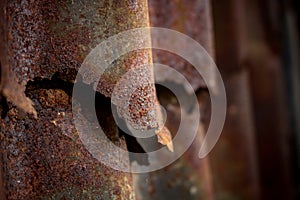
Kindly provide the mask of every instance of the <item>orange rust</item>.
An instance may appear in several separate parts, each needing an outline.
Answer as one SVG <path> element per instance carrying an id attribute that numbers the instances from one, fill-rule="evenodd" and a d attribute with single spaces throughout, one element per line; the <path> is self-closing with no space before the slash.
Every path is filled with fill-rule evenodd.
<path id="1" fill-rule="evenodd" d="M 40 0 L 32 4 L 30 0 L 23 0 L 19 1 L 10 1 L 7 7 L 7 34 L 8 38 L 6 42 L 8 58 L 8 69 L 12 71 L 16 78 L 15 82 L 22 86 L 13 88 L 20 90 L 22 95 L 28 81 L 38 78 L 44 78 L 51 79 L 54 74 L 58 74 L 63 80 L 70 81 L 74 81 L 76 73 L 88 52 L 101 42 L 111 36 L 123 31 L 139 27 L 149 27 L 148 6 L 146 0 L 140 1 L 133 0 L 119 1 L 84 1 L 84 3 L 77 2 L 51 1 L 47 2 Z M 117 60 L 104 74 L 100 79 L 97 90 L 106 96 L 110 96 L 116 83 L 122 75 L 133 67 L 138 65 L 152 63 L 152 55 L 150 50 L 141 50 L 131 52 Z M 152 77 L 147 74 L 141 74 L 149 84 L 150 90 L 146 88 L 142 88 L 143 91 L 149 91 L 149 97 L 143 97 L 145 102 L 148 102 L 148 107 L 144 110 L 129 110 L 131 113 L 132 124 L 142 130 L 148 128 L 149 123 L 153 127 L 157 127 L 157 116 L 151 114 L 155 109 L 156 95 Z M 26 106 L 21 105 L 27 112 L 31 112 L 36 115 L 29 99 L 25 98 L 19 98 L 13 93 L 9 96 L 10 93 L 6 92 L 10 100 L 17 102 L 18 99 L 25 100 Z M 132 107 L 140 108 L 140 104 L 133 104 L 137 101 L 132 100 Z M 144 118 L 140 118 L 137 116 L 149 116 Z M 141 92 L 137 96 L 141 97 Z M 86 80 L 91 77 L 85 77 Z M 13 89 L 9 89 L 5 91 L 10 91 Z"/>

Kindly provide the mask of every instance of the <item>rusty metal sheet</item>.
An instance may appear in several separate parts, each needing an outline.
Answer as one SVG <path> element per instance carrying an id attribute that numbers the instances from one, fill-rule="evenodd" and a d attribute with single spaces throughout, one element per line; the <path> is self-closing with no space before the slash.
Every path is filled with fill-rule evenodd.
<path id="1" fill-rule="evenodd" d="M 200 126 L 194 142 L 188 150 L 176 161 L 163 169 L 153 172 L 138 175 L 134 175 L 134 182 L 137 199 L 213 199 L 213 186 L 210 169 L 209 158 L 201 160 L 197 157 L 204 130 L 204 126 Z M 149 8 L 150 26 L 169 28 L 178 31 L 187 35 L 194 39 L 202 45 L 213 58 L 213 42 L 212 25 L 210 13 L 210 0 L 198 1 L 194 0 L 186 2 L 184 1 L 161 1 L 149 0 Z M 195 91 L 201 87 L 206 87 L 204 82 L 193 66 L 181 58 L 173 54 L 153 49 L 153 62 L 167 65 L 177 70 L 185 76 Z M 174 136 L 178 130 L 181 114 L 180 107 L 173 94 L 165 90 L 158 89 L 159 100 L 167 112 L 167 118 L 166 125 Z M 150 142 L 151 150 L 160 148 L 160 146 Z M 183 83 L 176 80 L 170 80 L 176 82 L 184 91 Z M 147 140 L 141 145 L 147 149 L 149 145 Z M 168 81 L 168 77 L 161 77 L 159 82 Z M 188 93 L 184 94 L 188 97 Z"/>
<path id="2" fill-rule="evenodd" d="M 29 0 L 24 0 L 20 1 L 9 1 L 6 14 L 7 18 L 8 39 L 7 41 L 9 60 L 9 65 L 16 75 L 19 81 L 23 85 L 37 77 L 46 78 L 50 79 L 54 73 L 61 73 L 63 79 L 71 81 L 75 79 L 74 73 L 80 66 L 87 53 L 95 46 L 108 37 L 123 31 L 133 28 L 147 26 L 148 20 L 147 6 L 145 5 L 145 1 L 101 1 L 97 0 L 91 1 L 86 0 L 68 1 L 44 1 L 40 0 L 33 3 Z M 134 55 L 127 58 L 134 58 Z"/>
<path id="3" fill-rule="evenodd" d="M 201 44 L 210 55 L 214 58 L 213 35 L 213 31 L 211 13 L 210 0 L 189 0 L 188 2 L 179 0 L 180 1 L 175 1 L 169 0 L 163 1 L 149 0 L 149 5 L 150 25 L 156 27 L 163 27 L 178 31 L 187 35 L 195 40 Z M 182 58 L 173 54 L 159 50 L 153 50 L 153 62 L 167 65 L 177 70 L 185 76 L 195 90 L 201 87 L 206 87 L 204 82 L 200 75 L 191 64 L 186 61 Z"/>
<path id="4" fill-rule="evenodd" d="M 33 107 L 32 102 L 29 98 L 26 97 L 24 93 L 25 87 L 18 84 L 17 79 L 12 71 L 9 67 L 9 62 L 7 54 L 8 50 L 7 45 L 7 41 L 8 37 L 7 30 L 7 5 L 6 1 L 1 1 L 0 4 L 0 22 L 1 26 L 0 31 L 0 83 L 0 94 L 3 94 L 9 101 L 14 102 L 14 104 L 22 109 L 26 112 L 33 114 L 36 118 L 37 113 Z"/>
<path id="5" fill-rule="evenodd" d="M 86 0 L 82 1 L 64 1 L 50 2 L 38 1 L 33 4 L 28 0 L 10 1 L 7 5 L 7 49 L 9 69 L 16 75 L 17 81 L 21 86 L 25 86 L 29 80 L 33 80 L 38 77 L 50 79 L 54 74 L 58 74 L 63 80 L 74 81 L 76 73 L 88 52 L 103 40 L 120 32 L 134 28 L 149 26 L 148 11 L 147 1 L 90 1 Z M 135 97 L 130 103 L 134 109 L 130 109 L 120 113 L 130 112 L 130 116 L 125 115 L 121 115 L 127 122 L 138 129 L 145 130 L 149 128 L 154 128 L 159 129 L 157 132 L 160 137 L 160 142 L 167 144 L 170 142 L 170 137 L 163 137 L 168 139 L 162 140 L 163 132 L 158 131 L 163 127 L 159 127 L 159 110 L 157 110 L 157 102 L 154 85 L 154 81 L 149 74 L 144 71 L 142 75 L 147 86 L 139 89 L 146 91 L 147 96 L 142 96 L 140 91 L 136 91 Z M 106 72 L 100 77 L 94 77 L 95 74 L 91 68 L 86 71 L 82 71 L 83 82 L 90 84 L 98 84 L 97 90 L 106 96 L 110 97 L 114 89 L 116 82 L 127 72 L 137 66 L 152 63 L 152 55 L 149 49 L 130 52 L 114 62 Z M 139 99 L 146 103 L 147 107 L 142 113 L 142 107 L 138 100 Z M 118 109 L 122 111 L 122 102 L 118 102 Z M 142 37 L 150 39 L 150 35 L 146 35 Z M 132 85 L 129 79 L 127 85 Z"/>
<path id="6" fill-rule="evenodd" d="M 48 1 L 14 0 L 2 5 L 1 32 L 5 37 L 3 41 L 5 51 L 1 51 L 2 72 L 1 77 L 1 91 L 9 100 L 27 112 L 32 100 L 38 118 L 36 119 L 20 110 L 9 103 L 7 113 L 1 121 L 1 144 L 3 159 L 5 194 L 8 199 L 64 199 L 113 199 L 134 199 L 132 188 L 131 175 L 110 169 L 92 158 L 78 139 L 78 134 L 72 123 L 71 102 L 70 96 L 72 88 L 63 89 L 65 84 L 72 84 L 75 79 L 76 73 L 88 52 L 103 40 L 119 32 L 133 28 L 146 26 L 149 24 L 147 6 L 147 1 L 97 1 L 80 0 L 74 1 Z M 134 64 L 151 63 L 151 52 L 147 50 L 141 50 L 124 56 L 103 76 L 97 89 L 106 96 L 110 96 L 115 83 L 122 74 L 117 74 L 114 67 L 119 66 L 126 73 Z M 157 101 L 153 82 L 149 81 L 149 91 L 152 97 L 150 104 L 149 112 L 156 109 Z M 105 120 L 113 134 L 118 134 L 111 117 Z M 124 138 L 117 140 L 118 145 L 126 149 Z M 59 87 L 53 88 L 47 86 L 63 80 Z M 28 103 L 20 106 L 17 102 L 19 100 Z M 101 101 L 97 104 L 103 104 L 107 109 L 111 107 Z M 44 86 L 40 86 L 40 81 L 45 82 Z M 5 92 L 5 86 L 9 92 L 12 96 Z M 140 108 L 139 104 L 133 104 L 133 106 Z M 22 89 L 15 89 L 14 84 Z M 135 97 L 140 98 L 138 91 Z M 151 120 L 157 120 L 155 115 Z M 32 84 L 38 88 L 31 88 Z M 12 82 L 3 82 L 8 79 Z M 25 85 L 27 97 L 25 98 Z"/>
<path id="7" fill-rule="evenodd" d="M 256 140 L 255 135 L 255 127 L 252 109 L 251 95 L 249 81 L 249 74 L 245 65 L 245 61 L 247 50 L 245 43 L 246 36 L 245 31 L 247 7 L 246 1 L 240 0 L 217 1 L 213 0 L 212 4 L 214 20 L 214 27 L 216 39 L 216 62 L 222 76 L 225 85 L 227 98 L 227 110 L 226 119 L 222 134 L 210 155 L 211 167 L 215 189 L 215 195 L 216 199 L 260 199 L 260 187 Z M 208 125 L 209 119 L 206 122 Z"/>
<path id="8" fill-rule="evenodd" d="M 211 167 L 215 189 L 215 194 L 217 199 L 260 199 L 260 190 L 259 175 L 256 140 L 255 139 L 255 128 L 253 119 L 249 86 L 249 77 L 247 71 L 243 71 L 229 76 L 223 76 L 227 94 L 227 101 L 228 103 L 226 119 L 222 134 L 210 155 Z M 210 119 L 206 119 L 207 125 Z M 207 106 L 209 109 L 209 104 Z"/>
<path id="9" fill-rule="evenodd" d="M 189 199 L 194 200 L 205 199 L 209 200 L 214 198 L 212 176 L 210 168 L 209 156 L 204 159 L 199 159 L 198 155 L 199 149 L 203 140 L 204 127 L 204 123 L 201 123 L 199 127 L 194 141 L 185 153 L 177 160 L 171 164 L 157 171 L 141 174 L 134 174 L 134 183 L 137 199 L 142 199 L 146 200 L 155 199 Z M 166 126 L 170 128 L 170 131 L 174 134 L 178 134 L 178 130 L 182 115 L 180 106 L 174 94 L 164 88 L 158 88 L 158 96 L 161 103 L 166 110 L 167 117 Z M 204 102 L 206 98 L 199 97 L 199 102 L 201 111 L 201 115 L 207 105 Z M 185 105 L 183 112 L 187 111 L 191 105 Z M 151 144 L 151 148 L 160 148 L 155 144 Z M 192 128 L 186 130 L 193 132 Z M 187 93 L 185 97 L 189 98 Z M 176 149 L 181 147 L 175 146 Z M 143 144 L 147 146 L 147 143 Z"/>
<path id="10" fill-rule="evenodd" d="M 289 117 L 287 101 L 288 97 L 286 92 L 284 68 L 287 66 L 283 64 L 281 52 L 283 41 L 277 36 L 282 33 L 280 20 L 283 16 L 281 3 L 274 1 L 263 2 L 259 1 L 252 1 L 247 3 L 252 9 L 247 15 L 252 19 L 248 26 L 251 27 L 247 43 L 248 53 L 247 65 L 250 73 L 250 83 L 252 95 L 254 116 L 255 116 L 256 133 L 258 153 L 262 199 L 273 199 L 277 198 L 294 199 L 293 178 L 296 175 L 292 172 L 291 159 L 291 130 L 289 124 Z M 275 12 L 270 19 L 266 17 Z"/>
<path id="11" fill-rule="evenodd" d="M 224 73 L 230 73 L 243 68 L 244 66 L 244 62 L 247 56 L 247 52 L 246 41 L 247 37 L 245 33 L 246 33 L 246 10 L 247 0 L 232 0 L 224 1 L 212 0 L 213 13 L 214 25 L 215 39 L 216 57 L 220 71 Z"/>
<path id="12" fill-rule="evenodd" d="M 7 199 L 110 199 L 114 198 L 119 199 L 133 199 L 131 175 L 116 171 L 104 165 L 92 157 L 80 141 L 78 134 L 72 122 L 71 97 L 64 91 L 60 89 L 46 89 L 30 87 L 27 92 L 28 96 L 34 101 L 36 109 L 38 113 L 38 119 L 29 116 L 11 105 L 9 105 L 9 110 L 6 117 L 0 120 L 1 146 L 3 159 L 4 179 Z M 108 134 L 117 134 L 115 129 L 112 128 L 116 125 L 111 124 L 112 116 L 106 113 L 102 118 L 110 128 Z M 124 139 L 118 139 L 116 144 L 126 149 L 126 147 Z"/>

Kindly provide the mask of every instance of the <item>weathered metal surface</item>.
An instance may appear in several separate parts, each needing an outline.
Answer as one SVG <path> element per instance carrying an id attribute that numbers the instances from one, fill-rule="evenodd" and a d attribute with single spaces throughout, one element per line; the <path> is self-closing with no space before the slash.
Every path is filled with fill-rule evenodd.
<path id="1" fill-rule="evenodd" d="M 44 1 L 42 0 L 32 3 L 32 1 L 23 0 L 21 1 L 10 1 L 7 7 L 8 33 L 8 53 L 10 56 L 9 63 L 10 67 L 15 73 L 19 82 L 25 85 L 28 80 L 32 80 L 36 77 L 47 78 L 51 78 L 55 72 L 62 73 L 63 79 L 71 81 L 75 79 L 74 75 L 74 71 L 78 69 L 88 52 L 99 43 L 110 36 L 132 28 L 147 26 L 148 22 L 148 18 L 147 7 L 144 1 L 90 1 L 86 0 L 82 1 Z M 134 58 L 138 54 L 132 54 L 132 56 L 128 56 L 127 59 Z M 131 67 L 129 62 L 126 67 Z M 142 52 L 148 55 L 148 52 Z"/>
<path id="2" fill-rule="evenodd" d="M 248 13 L 249 19 L 248 26 L 252 28 L 249 29 L 247 46 L 249 51 L 247 66 L 250 73 L 250 83 L 252 95 L 254 113 L 256 126 L 258 153 L 260 172 L 260 179 L 262 191 L 262 199 L 293 199 L 292 178 L 294 175 L 291 171 L 291 158 L 290 147 L 291 145 L 289 124 L 288 119 L 287 92 L 285 91 L 284 76 L 281 52 L 283 39 L 277 37 L 283 31 L 280 29 L 282 21 L 281 4 L 275 1 L 269 1 L 265 2 L 257 1 L 252 1 L 248 3 L 248 8 L 251 8 Z"/>
<path id="3" fill-rule="evenodd" d="M 225 85 L 227 98 L 227 112 L 225 124 L 220 139 L 210 154 L 211 168 L 215 190 L 215 195 L 216 199 L 260 199 L 260 187 L 258 166 L 257 149 L 255 137 L 255 127 L 252 110 L 252 106 L 248 72 L 245 68 L 245 61 L 247 50 L 245 44 L 246 40 L 245 31 L 246 6 L 245 1 L 234 0 L 222 1 L 213 1 L 214 28 L 216 37 L 216 62 L 222 76 Z"/>
<path id="4" fill-rule="evenodd" d="M 200 126 L 198 130 L 196 138 L 185 154 L 173 163 L 157 171 L 138 175 L 134 175 L 134 181 L 137 198 L 142 200 L 159 199 L 196 199 L 194 200 L 203 199 L 213 199 L 213 186 L 210 169 L 209 158 L 201 159 L 198 158 L 198 153 L 203 137 L 204 127 Z M 171 92 L 164 88 L 158 89 L 159 99 L 162 105 L 166 110 L 167 117 L 166 126 L 170 128 L 170 131 L 174 134 L 178 134 L 178 130 L 182 115 L 179 103 Z M 155 143 L 150 146 L 154 149 L 159 148 Z M 184 112 L 189 112 L 187 111 L 190 105 L 185 105 Z M 204 109 L 200 104 L 201 110 Z M 189 98 L 187 93 L 185 97 Z M 203 101 L 200 97 L 199 101 Z M 206 104 L 202 104 L 203 106 L 207 106 Z M 180 148 L 178 145 L 174 147 Z M 191 129 L 189 131 L 195 131 Z"/>
<path id="5" fill-rule="evenodd" d="M 257 148 L 254 131 L 255 131 L 254 127 L 251 103 L 248 73 L 244 71 L 228 76 L 223 76 L 227 94 L 227 101 L 228 103 L 226 121 L 220 139 L 210 154 L 210 160 L 216 199 L 260 199 L 260 190 L 259 175 L 257 159 Z M 205 107 L 209 108 L 209 104 Z M 207 119 L 207 124 L 209 120 Z"/>
<path id="6" fill-rule="evenodd" d="M 300 69 L 300 62 L 299 56 L 300 52 L 299 38 L 300 28 L 300 2 L 295 0 L 293 1 L 283 1 L 280 3 L 284 4 L 283 18 L 281 15 L 281 19 L 283 20 L 283 25 L 281 30 L 284 36 L 282 41 L 284 45 L 283 46 L 285 52 L 283 62 L 282 68 L 285 74 L 285 80 L 284 78 L 287 93 L 284 93 L 288 96 L 286 98 L 288 109 L 288 116 L 291 134 L 290 139 L 292 148 L 291 152 L 293 172 L 292 175 L 293 181 L 295 188 L 294 192 L 296 200 L 300 198 L 300 161 L 299 157 L 300 153 L 300 139 L 299 135 L 300 131 Z"/>
<path id="7" fill-rule="evenodd" d="M 31 1 L 24 0 L 22 1 L 10 1 L 7 6 L 7 25 L 8 37 L 7 44 L 9 69 L 12 70 L 17 77 L 17 82 L 24 86 L 29 81 L 37 77 L 50 79 L 57 72 L 63 80 L 74 81 L 76 73 L 88 52 L 103 40 L 120 32 L 134 28 L 145 27 L 149 25 L 147 1 L 133 1 L 129 0 L 125 1 L 90 1 L 86 0 L 82 1 L 37 1 L 33 5 Z M 110 97 L 114 89 L 116 83 L 124 73 L 138 66 L 147 64 L 151 68 L 152 59 L 150 50 L 145 49 L 131 52 L 121 57 L 110 66 L 101 77 L 94 77 L 96 73 L 91 69 L 86 69 L 89 71 L 82 71 L 83 82 L 98 84 L 97 90 L 105 95 Z M 122 115 L 132 126 L 144 130 L 148 128 L 158 128 L 158 113 L 156 113 L 156 98 L 153 78 L 144 71 L 142 74 L 148 84 L 144 87 L 139 89 L 146 91 L 147 96 L 142 96 L 140 91 L 136 91 L 135 98 L 130 103 L 134 109 L 126 110 L 125 113 L 130 112 L 130 116 Z M 142 111 L 142 107 L 136 97 L 147 104 L 147 109 Z M 135 36 L 142 41 L 150 39 L 150 35 L 139 36 Z M 119 105 L 121 111 L 124 108 Z M 109 50 L 113 52 L 114 48 Z"/>
<path id="8" fill-rule="evenodd" d="M 163 169 L 153 172 L 138 175 L 134 175 L 135 190 L 138 199 L 213 199 L 213 191 L 209 163 L 208 159 L 200 160 L 197 156 L 203 131 L 200 127 L 195 141 L 184 155 L 176 161 Z M 150 26 L 163 27 L 173 29 L 188 35 L 200 43 L 213 56 L 213 51 L 212 28 L 210 12 L 210 1 L 196 1 L 192 0 L 187 3 L 183 1 L 160 1 L 150 0 L 149 4 Z M 206 87 L 201 77 L 191 65 L 182 58 L 173 54 L 153 49 L 153 62 L 167 65 L 176 69 L 187 78 L 195 90 L 201 87 Z M 174 136 L 178 130 L 181 114 L 179 105 L 172 93 L 165 89 L 158 90 L 159 100 L 167 112 L 167 118 L 166 125 Z M 150 148 L 153 150 L 161 147 L 152 143 Z M 171 80 L 179 84 L 184 84 L 176 80 Z M 182 85 L 177 86 L 185 90 Z M 164 77 L 166 81 L 170 77 Z"/>
<path id="9" fill-rule="evenodd" d="M 210 55 L 214 58 L 213 38 L 212 21 L 210 7 L 210 0 L 189 0 L 188 2 L 182 1 L 173 1 L 169 0 L 163 1 L 149 0 L 150 25 L 156 27 L 163 27 L 178 31 L 185 34 L 189 36 L 201 44 Z M 153 50 L 153 59 L 154 63 L 159 63 L 167 65 L 177 70 L 185 76 L 195 90 L 196 90 L 200 87 L 205 87 L 205 84 L 203 80 L 200 75 L 191 64 L 186 61 L 178 56 L 159 50 Z"/>
<path id="10" fill-rule="evenodd" d="M 216 57 L 220 71 L 224 73 L 234 73 L 235 71 L 244 67 L 243 63 L 247 55 L 246 46 L 246 34 L 245 36 L 246 28 L 246 10 L 245 6 L 247 1 L 245 0 L 232 0 L 222 1 L 212 0 L 214 26 L 215 38 Z"/>
<path id="11" fill-rule="evenodd" d="M 17 79 L 14 74 L 9 67 L 9 61 L 7 56 L 8 48 L 7 40 L 9 35 L 8 36 L 7 25 L 7 5 L 6 1 L 1 1 L 0 4 L 0 22 L 1 26 L 0 31 L 0 72 L 1 70 L 0 77 L 0 94 L 3 94 L 9 101 L 14 102 L 14 104 L 22 109 L 26 112 L 33 114 L 36 116 L 36 112 L 34 108 L 30 99 L 26 97 L 24 93 L 25 87 L 18 84 Z"/>
<path id="12" fill-rule="evenodd" d="M 153 74 L 153 70 L 152 63 L 145 65 L 145 64 L 141 66 L 139 65 L 132 64 L 132 68 L 129 72 L 122 76 L 118 83 L 114 87 L 114 91 L 112 97 L 112 101 L 117 107 L 118 114 L 124 119 L 128 126 L 136 130 L 141 131 L 145 131 L 149 129 L 154 129 L 157 135 L 158 142 L 167 146 L 170 151 L 173 151 L 173 145 L 171 139 L 171 135 L 167 128 L 163 126 L 162 120 L 163 121 L 161 112 L 158 101 L 156 95 Z M 120 69 L 116 67 L 117 70 Z"/>
<path id="13" fill-rule="evenodd" d="M 105 166 L 90 155 L 80 141 L 78 134 L 72 122 L 71 97 L 66 94 L 66 92 L 60 89 L 44 89 L 33 87 L 26 90 L 28 95 L 34 102 L 38 115 L 38 119 L 29 116 L 11 105 L 6 117 L 0 121 L 1 125 L 1 143 L 4 169 L 6 192 L 7 199 L 114 199 L 133 199 L 131 177 L 131 175 L 117 171 Z M 105 129 L 109 135 L 117 134 L 113 128 L 114 124 L 111 123 L 112 116 L 107 113 L 101 118 L 108 124 L 110 124 L 110 129 Z M 118 139 L 116 143 L 121 147 L 126 148 L 124 139 Z M 104 106 L 106 102 L 101 102 Z"/>
<path id="14" fill-rule="evenodd" d="M 3 39 L 5 46 L 1 52 L 1 60 L 2 68 L 1 85 L 2 93 L 15 105 L 26 110 L 30 102 L 25 96 L 25 85 L 27 89 L 27 95 L 33 102 L 38 116 L 37 120 L 10 104 L 7 115 L 1 121 L 1 146 L 2 150 L 5 188 L 6 199 L 114 199 L 133 199 L 131 175 L 112 170 L 92 158 L 78 139 L 78 134 L 72 123 L 72 118 L 70 97 L 66 93 L 71 94 L 71 87 L 62 92 L 64 84 L 73 82 L 77 71 L 88 52 L 100 42 L 112 35 L 128 29 L 147 26 L 148 22 L 147 1 L 112 1 L 87 1 L 61 1 L 41 0 L 37 1 L 25 0 L 14 0 L 2 5 L 1 32 L 5 38 Z M 116 61 L 100 80 L 98 90 L 106 96 L 110 96 L 115 83 L 123 73 L 137 65 L 151 62 L 151 53 L 148 49 L 132 52 Z M 111 116 L 103 116 L 106 123 L 110 128 L 111 134 L 118 134 Z M 152 105 L 152 109 L 156 109 L 156 100 L 154 84 L 149 79 Z M 8 80 L 13 76 L 17 77 L 5 85 L 12 96 L 6 94 L 3 86 L 4 80 Z M 47 86 L 61 79 L 67 82 L 60 82 L 58 87 L 52 88 Z M 116 140 L 119 146 L 126 148 L 124 138 Z M 23 107 L 15 102 L 25 100 L 29 101 Z M 111 107 L 101 101 L 96 104 L 103 104 L 107 108 Z M 41 78 L 46 86 L 39 86 Z M 122 73 L 117 73 L 116 67 L 120 67 Z M 21 89 L 14 90 L 16 82 Z M 29 81 L 33 81 L 32 85 L 37 87 L 30 88 Z M 83 81 L 88 82 L 89 78 L 85 76 Z M 138 90 L 136 96 L 140 100 L 139 91 Z M 134 104 L 136 108 L 140 108 L 140 104 Z M 53 78 L 54 73 L 59 79 Z"/>

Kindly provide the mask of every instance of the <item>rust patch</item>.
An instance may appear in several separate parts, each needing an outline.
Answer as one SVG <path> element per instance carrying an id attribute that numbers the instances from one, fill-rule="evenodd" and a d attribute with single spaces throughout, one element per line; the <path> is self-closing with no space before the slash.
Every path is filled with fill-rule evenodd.
<path id="1" fill-rule="evenodd" d="M 122 1 L 90 1 L 86 0 L 80 1 L 45 1 L 41 0 L 33 2 L 29 0 L 18 1 L 10 1 L 7 5 L 7 33 L 8 37 L 6 41 L 7 47 L 8 67 L 16 77 L 16 82 L 22 86 L 13 88 L 23 91 L 28 81 L 38 77 L 50 79 L 57 72 L 62 79 L 71 82 L 75 80 L 76 73 L 88 52 L 105 39 L 122 31 L 128 30 L 133 28 L 149 26 L 148 10 L 147 1 L 134 1 L 130 0 Z M 135 66 L 147 63 L 152 63 L 152 57 L 150 49 L 131 52 L 117 60 L 104 74 L 100 79 L 97 90 L 106 96 L 110 96 L 116 83 L 124 73 Z M 144 101 L 152 101 L 146 111 L 146 115 L 151 116 L 151 112 L 156 112 L 155 108 L 156 96 L 153 80 L 147 79 L 150 85 L 152 99 Z M 135 120 L 131 120 L 132 124 L 142 129 L 147 128 L 142 125 L 148 123 L 157 124 L 157 116 Z M 30 100 L 24 97 L 26 106 L 20 106 L 26 108 L 25 111 L 36 114 L 32 108 Z M 138 113 L 144 117 L 143 110 L 133 111 L 131 109 L 131 113 Z M 91 77 L 85 76 L 83 82 L 90 82 Z M 16 97 L 7 95 L 10 100 Z M 132 108 L 140 106 L 132 104 Z M 148 76 L 146 73 L 141 76 Z M 148 90 L 144 88 L 141 90 Z"/>
<path id="2" fill-rule="evenodd" d="M 91 156 L 84 147 L 79 139 L 78 134 L 72 122 L 71 98 L 63 91 L 59 89 L 35 89 L 33 88 L 28 91 L 29 96 L 35 103 L 39 119 L 37 120 L 23 114 L 15 108 L 10 105 L 10 109 L 8 115 L 5 119 L 0 120 L 1 127 L 0 131 L 3 135 L 1 142 L 3 151 L 5 178 L 8 199 L 87 199 L 91 198 L 96 199 L 110 199 L 114 198 L 121 199 L 132 199 L 131 182 L 131 176 L 114 170 L 103 165 Z M 115 143 L 125 149 L 126 147 L 124 139 L 117 139 L 119 140 Z M 106 115 L 102 120 L 109 124 L 110 116 Z M 121 187 L 120 195 L 115 192 L 115 187 Z"/>

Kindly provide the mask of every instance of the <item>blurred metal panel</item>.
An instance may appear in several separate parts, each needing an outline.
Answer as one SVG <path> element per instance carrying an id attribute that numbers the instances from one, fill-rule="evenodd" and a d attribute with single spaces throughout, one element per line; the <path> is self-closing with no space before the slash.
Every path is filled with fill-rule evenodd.
<path id="1" fill-rule="evenodd" d="M 162 27 L 167 28 L 178 31 L 182 33 L 187 35 L 195 40 L 204 47 L 207 52 L 214 58 L 213 36 L 214 37 L 211 14 L 210 0 L 190 0 L 187 2 L 182 0 L 176 1 L 166 0 L 168 1 L 163 1 L 149 0 L 150 25 L 156 27 Z M 169 54 L 165 52 L 157 50 L 153 50 L 153 59 L 154 63 L 159 63 L 167 65 L 177 70 L 186 77 L 189 82 L 195 90 L 199 89 L 201 87 L 207 87 L 200 75 L 191 64 L 186 61 L 182 58 L 173 54 Z"/>
<path id="2" fill-rule="evenodd" d="M 216 42 L 216 59 L 217 65 L 222 75 L 225 85 L 227 97 L 227 114 L 224 128 L 221 136 L 213 151 L 211 153 L 211 163 L 216 199 L 260 199 L 260 187 L 256 140 L 255 131 L 255 126 L 252 109 L 253 109 L 249 81 L 249 72 L 246 68 L 245 62 L 247 57 L 247 46 L 245 45 L 247 41 L 246 32 L 246 17 L 247 5 L 245 0 L 235 0 L 221 1 L 213 0 L 213 12 L 215 28 Z"/>
<path id="3" fill-rule="evenodd" d="M 198 154 L 204 131 L 204 127 L 202 123 L 194 142 L 184 155 L 170 165 L 158 171 L 142 174 L 134 175 L 134 181 L 137 198 L 142 200 L 153 199 L 213 199 L 213 191 L 209 158 L 199 160 Z M 187 35 L 199 42 L 208 52 L 213 57 L 214 52 L 213 47 L 213 35 L 210 5 L 210 1 L 206 0 L 200 1 L 196 0 L 186 1 L 170 1 L 172 0 L 163 1 L 149 0 L 150 25 L 156 27 L 163 27 L 178 31 Z M 177 70 L 186 77 L 196 92 L 200 88 L 206 88 L 205 84 L 201 77 L 191 64 L 176 55 L 158 50 L 153 50 L 153 62 L 167 65 Z M 180 120 L 181 115 L 180 110 L 180 106 L 176 101 L 176 97 L 165 88 L 161 88 L 157 86 L 158 97 L 160 102 L 166 110 L 167 114 L 167 120 L 166 124 L 172 133 L 176 134 Z M 179 81 L 173 84 L 178 84 L 178 88 L 184 90 L 184 86 Z M 157 145 L 151 144 L 154 148 L 161 148 Z M 188 93 L 186 93 L 184 97 L 188 98 Z M 164 81 L 168 82 L 168 77 Z M 176 146 L 173 148 L 181 148 Z"/>

